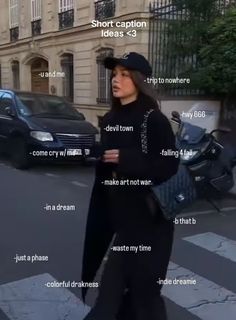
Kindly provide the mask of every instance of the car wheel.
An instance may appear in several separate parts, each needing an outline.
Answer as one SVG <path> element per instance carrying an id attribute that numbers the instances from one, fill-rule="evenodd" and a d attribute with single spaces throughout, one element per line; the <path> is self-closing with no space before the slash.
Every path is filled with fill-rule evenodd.
<path id="1" fill-rule="evenodd" d="M 17 137 L 12 139 L 10 155 L 11 159 L 11 163 L 14 168 L 19 169 L 28 169 L 30 166 L 30 161 L 27 148 L 27 145 L 23 139 L 24 138 Z"/>

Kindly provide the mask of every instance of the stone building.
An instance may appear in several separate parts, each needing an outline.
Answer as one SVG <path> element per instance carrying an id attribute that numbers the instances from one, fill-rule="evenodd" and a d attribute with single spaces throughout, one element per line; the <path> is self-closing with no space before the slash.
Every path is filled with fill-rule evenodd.
<path id="1" fill-rule="evenodd" d="M 136 51 L 147 56 L 148 52 L 148 22 L 149 12 L 148 7 L 149 1 L 143 0 L 106 0 L 102 1 L 84 0 L 0 0 L 0 87 L 42 92 L 64 96 L 78 107 L 93 124 L 97 126 L 99 119 L 109 108 L 109 71 L 105 70 L 101 62 L 104 57 L 108 55 L 119 56 L 125 52 Z"/>

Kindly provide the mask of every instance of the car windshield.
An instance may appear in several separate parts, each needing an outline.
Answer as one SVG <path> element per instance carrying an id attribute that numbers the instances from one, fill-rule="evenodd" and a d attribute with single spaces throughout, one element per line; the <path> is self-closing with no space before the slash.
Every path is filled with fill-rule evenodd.
<path id="1" fill-rule="evenodd" d="M 75 119 L 83 120 L 83 118 L 78 111 L 63 99 L 59 97 L 55 96 L 30 94 L 22 93 L 17 93 L 16 96 L 17 104 L 21 115 L 30 116 L 44 117 L 63 118 Z"/>

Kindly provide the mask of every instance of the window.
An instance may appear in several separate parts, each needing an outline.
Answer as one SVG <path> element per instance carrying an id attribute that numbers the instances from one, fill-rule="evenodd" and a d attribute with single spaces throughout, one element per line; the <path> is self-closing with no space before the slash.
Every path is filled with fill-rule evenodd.
<path id="1" fill-rule="evenodd" d="M 32 32 L 32 36 L 33 36 L 37 35 L 41 33 L 41 0 L 31 0 L 31 20 Z"/>
<path id="2" fill-rule="evenodd" d="M 113 50 L 111 49 L 101 49 L 98 56 L 97 56 L 98 76 L 98 95 L 97 102 L 100 103 L 109 103 L 111 97 L 110 90 L 111 92 L 110 83 L 110 78 L 111 72 L 110 70 L 105 68 L 103 64 L 104 57 L 113 56 Z"/>
<path id="3" fill-rule="evenodd" d="M 33 21 L 41 19 L 41 0 L 31 0 L 31 21 Z"/>
<path id="4" fill-rule="evenodd" d="M 67 11 L 72 10 L 74 6 L 73 1 L 74 0 L 59 0 L 59 12 L 63 12 Z"/>
<path id="5" fill-rule="evenodd" d="M 97 0 L 99 1 L 95 1 L 95 19 L 97 20 L 101 20 L 115 16 L 116 5 L 116 1 L 114 0 Z"/>
<path id="6" fill-rule="evenodd" d="M 33 94 L 20 92 L 15 95 L 18 107 L 19 105 L 20 113 L 23 115 L 39 115 L 43 116 L 49 113 L 58 117 L 63 116 L 74 117 L 81 118 L 76 110 L 67 102 L 63 98 L 54 96 L 47 95 L 43 95 Z"/>
<path id="7" fill-rule="evenodd" d="M 19 13 L 18 0 L 10 0 L 10 7 L 9 5 L 10 11 L 10 20 L 9 18 L 10 25 L 10 29 L 13 28 L 18 27 L 19 25 Z"/>
<path id="8" fill-rule="evenodd" d="M 69 101 L 73 102 L 74 96 L 74 74 L 73 59 L 73 55 L 71 54 L 64 54 L 62 57 L 61 64 L 62 70 L 65 75 L 65 77 L 63 77 L 63 96 Z"/>
<path id="9" fill-rule="evenodd" d="M 14 102 L 12 96 L 10 94 L 6 93 L 5 93 L 1 99 L 0 102 L 0 115 L 7 116 L 8 116 L 7 108 L 10 108 L 12 111 L 14 107 Z"/>
<path id="10" fill-rule="evenodd" d="M 15 41 L 18 39 L 19 35 L 19 7 L 18 0 L 9 0 L 9 21 L 10 35 L 10 39 L 11 41 Z"/>
<path id="11" fill-rule="evenodd" d="M 74 19 L 74 0 L 59 0 L 59 29 L 63 29 L 71 27 L 73 27 Z"/>
<path id="12" fill-rule="evenodd" d="M 13 88 L 16 89 L 20 89 L 20 77 L 19 62 L 17 61 L 13 61 L 11 67 L 12 65 L 12 70 L 13 84 Z"/>

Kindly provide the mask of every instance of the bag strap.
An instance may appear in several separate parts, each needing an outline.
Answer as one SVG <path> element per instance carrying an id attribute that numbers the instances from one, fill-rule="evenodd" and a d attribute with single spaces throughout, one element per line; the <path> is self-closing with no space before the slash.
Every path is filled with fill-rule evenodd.
<path id="1" fill-rule="evenodd" d="M 142 124 L 141 125 L 141 140 L 142 152 L 147 154 L 148 153 L 147 140 L 147 124 L 149 116 L 154 110 L 155 109 L 149 109 L 149 111 L 148 109 L 144 115 L 144 120 Z"/>

